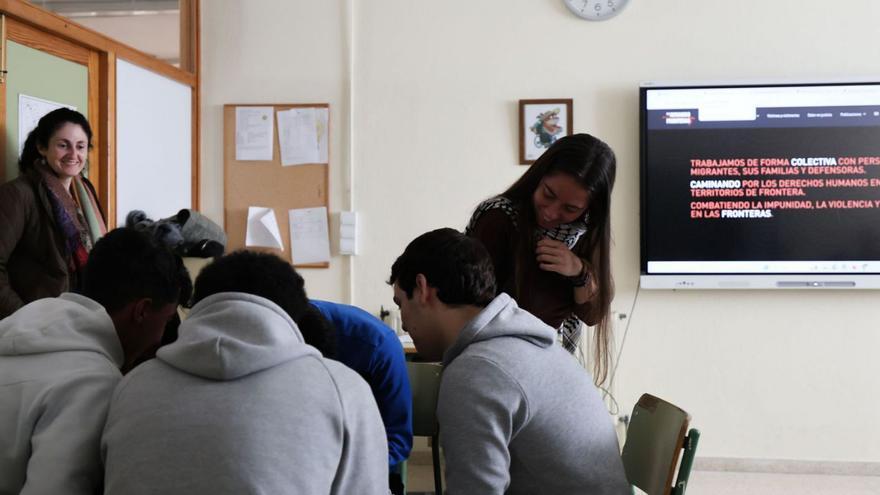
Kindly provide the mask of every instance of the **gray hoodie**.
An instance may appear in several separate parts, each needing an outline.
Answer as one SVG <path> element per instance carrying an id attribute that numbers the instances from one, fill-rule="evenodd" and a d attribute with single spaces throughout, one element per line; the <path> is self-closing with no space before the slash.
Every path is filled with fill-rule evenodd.
<path id="1" fill-rule="evenodd" d="M 297 326 L 281 308 L 264 298 L 240 293 L 220 293 L 199 302 L 179 328 L 179 340 L 159 350 L 157 357 L 130 372 L 115 391 L 102 441 L 102 449 L 106 464 L 105 494 L 163 494 L 212 495 L 249 493 L 282 494 L 386 494 L 388 490 L 386 438 L 382 421 L 368 385 L 357 374 L 338 362 L 324 359 L 316 349 L 305 344 Z"/>
<path id="2" fill-rule="evenodd" d="M 437 411 L 441 444 L 445 452 L 448 493 L 454 495 L 477 494 L 509 494 L 598 495 L 631 493 L 626 480 L 611 419 L 588 373 L 555 341 L 556 331 L 519 307 L 507 294 L 501 294 L 463 328 L 455 343 L 444 355 L 444 368 Z"/>
<path id="3" fill-rule="evenodd" d="M 102 306 L 88 298 L 74 294 L 64 294 L 59 297 L 36 300 L 0 322 L 0 494 L 93 494 L 102 482 L 99 443 L 113 389 L 121 378 L 120 368 L 123 363 L 123 352 L 112 322 Z"/>

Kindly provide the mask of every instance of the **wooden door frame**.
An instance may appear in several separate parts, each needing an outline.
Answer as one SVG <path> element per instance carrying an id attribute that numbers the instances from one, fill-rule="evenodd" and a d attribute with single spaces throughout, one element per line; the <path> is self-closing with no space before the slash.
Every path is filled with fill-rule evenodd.
<path id="1" fill-rule="evenodd" d="M 200 200 L 200 0 L 180 0 L 181 22 L 181 61 L 186 63 L 185 69 L 178 68 L 165 62 L 24 0 L 0 0 L 0 12 L 4 17 L 7 26 L 5 39 L 0 39 L 4 56 L 7 39 L 30 46 L 87 66 L 89 75 L 88 108 L 93 134 L 93 149 L 89 154 L 90 163 L 98 166 L 90 168 L 90 175 L 98 191 L 99 200 L 105 208 L 109 228 L 116 225 L 116 63 L 119 58 L 190 87 L 192 91 L 192 127 L 191 146 L 192 208 L 199 210 Z M 0 87 L 0 132 L 6 136 L 6 86 L 5 81 Z M 29 39 L 40 40 L 41 46 L 34 46 L 28 43 Z M 0 139 L 0 153 L 4 153 L 5 139 Z"/>
<path id="2" fill-rule="evenodd" d="M 100 96 L 99 75 L 99 57 L 98 52 L 68 41 L 14 19 L 6 19 L 6 41 L 12 41 L 21 45 L 85 66 L 88 74 L 87 99 L 89 121 L 92 131 L 92 148 L 89 152 L 88 160 L 89 164 L 89 179 L 97 188 L 102 181 L 105 174 L 99 158 L 98 150 L 102 148 L 103 142 L 101 138 L 103 126 L 101 121 L 98 117 Z M 5 136 L 6 127 L 5 117 L 6 87 L 4 83 L 2 90 L 3 106 L 3 136 Z M 108 204 L 108 197 L 103 197 L 99 194 L 99 200 L 106 208 Z M 6 147 L 4 138 L 2 146 Z"/>

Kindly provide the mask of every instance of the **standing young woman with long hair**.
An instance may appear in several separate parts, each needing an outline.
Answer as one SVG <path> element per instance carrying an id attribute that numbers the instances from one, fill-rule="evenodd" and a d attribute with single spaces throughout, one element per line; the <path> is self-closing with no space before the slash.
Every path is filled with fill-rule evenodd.
<path id="1" fill-rule="evenodd" d="M 610 267 L 610 205 L 616 167 L 615 154 L 605 142 L 586 134 L 575 134 L 558 140 L 506 191 L 481 203 L 473 213 L 466 232 L 483 242 L 493 259 L 499 291 L 507 292 L 525 309 L 560 331 L 563 346 L 573 353 L 579 340 L 581 322 L 595 327 L 593 349 L 594 380 L 600 385 L 607 377 L 611 334 L 610 305 L 615 290 Z"/>
<path id="2" fill-rule="evenodd" d="M 27 138 L 19 161 L 20 177 L 0 186 L 0 320 L 28 302 L 45 297 L 55 297 L 63 292 L 80 290 L 82 273 L 92 246 L 106 231 L 105 220 L 93 187 L 82 174 L 91 145 L 92 131 L 87 119 L 81 113 L 62 107 L 43 116 Z"/>

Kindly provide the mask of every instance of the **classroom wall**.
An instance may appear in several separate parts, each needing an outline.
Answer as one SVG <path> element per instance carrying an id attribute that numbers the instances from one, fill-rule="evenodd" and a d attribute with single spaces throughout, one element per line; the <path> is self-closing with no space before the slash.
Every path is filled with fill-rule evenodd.
<path id="1" fill-rule="evenodd" d="M 201 194 L 202 212 L 223 225 L 223 185 L 222 108 L 226 103 L 329 103 L 331 124 L 329 184 L 329 211 L 336 212 L 349 207 L 345 173 L 348 169 L 347 143 L 349 119 L 348 95 L 347 20 L 342 1 L 313 2 L 302 0 L 213 0 L 202 3 L 202 32 Z M 349 258 L 338 256 L 337 238 L 333 233 L 331 241 L 332 260 L 330 269 L 305 269 L 301 271 L 307 280 L 308 295 L 334 300 L 348 300 Z M 331 229 L 337 221 L 334 216 Z"/>
<path id="2" fill-rule="evenodd" d="M 90 28 L 114 39 L 138 49 L 174 65 L 179 64 L 180 46 L 180 17 L 178 12 L 162 12 L 149 15 L 104 15 L 92 17 L 79 17 L 73 18 L 77 23 Z"/>
<path id="3" fill-rule="evenodd" d="M 345 296 L 348 283 L 353 287 L 352 302 L 374 313 L 391 303 L 391 291 L 385 284 L 392 261 L 415 235 L 440 226 L 464 227 L 473 207 L 482 199 L 503 189 L 525 170 L 517 164 L 517 99 L 574 97 L 574 130 L 595 133 L 613 146 L 620 162 L 613 200 L 614 268 L 618 291 L 613 310 L 630 315 L 631 322 L 615 386 L 622 409 L 629 410 L 641 392 L 650 391 L 688 408 L 703 433 L 700 455 L 714 457 L 880 462 L 880 381 L 878 292 L 783 291 L 641 292 L 632 312 L 638 277 L 638 82 L 650 80 L 718 80 L 736 78 L 828 78 L 880 75 L 880 45 L 876 40 L 880 4 L 871 0 L 853 0 L 844 8 L 824 8 L 824 1 L 778 0 L 774 2 L 711 0 L 634 1 L 620 17 L 600 24 L 577 20 L 559 0 L 467 1 L 424 2 L 405 0 L 315 2 L 270 0 L 240 2 L 223 0 L 203 3 L 202 199 L 207 213 L 222 218 L 222 165 L 219 105 L 236 102 L 329 100 L 334 107 L 334 151 L 347 138 L 345 118 L 346 58 L 342 44 L 353 35 L 353 80 L 351 162 L 337 159 L 331 172 L 331 209 L 347 208 L 342 174 L 353 174 L 353 206 L 361 215 L 361 252 L 348 273 L 346 259 L 334 258 L 331 271 L 305 274 L 312 294 L 330 298 Z M 352 31 L 344 31 L 344 13 L 354 4 Z"/>

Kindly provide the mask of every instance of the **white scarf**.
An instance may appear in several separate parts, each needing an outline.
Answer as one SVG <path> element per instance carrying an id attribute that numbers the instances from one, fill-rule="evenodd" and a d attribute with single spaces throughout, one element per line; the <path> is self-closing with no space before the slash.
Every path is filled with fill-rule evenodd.
<path id="1" fill-rule="evenodd" d="M 570 251 L 587 230 L 586 216 L 569 224 L 562 224 L 552 229 L 548 229 L 538 226 L 535 230 L 536 237 L 540 239 L 545 237 L 564 242 Z M 515 204 L 509 199 L 503 196 L 496 196 L 481 203 L 474 212 L 465 231 L 466 235 L 470 235 L 478 219 L 484 212 L 494 209 L 500 209 L 505 212 L 516 229 L 518 212 Z M 562 346 L 571 353 L 575 352 L 581 333 L 581 321 L 572 313 L 557 329 Z"/>

